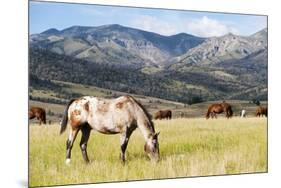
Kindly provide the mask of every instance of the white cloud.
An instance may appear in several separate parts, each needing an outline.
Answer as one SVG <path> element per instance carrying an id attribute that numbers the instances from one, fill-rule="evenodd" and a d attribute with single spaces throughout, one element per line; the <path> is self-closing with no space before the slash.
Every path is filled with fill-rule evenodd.
<path id="1" fill-rule="evenodd" d="M 144 15 L 146 16 L 141 16 L 136 18 L 131 24 L 131 26 L 137 28 L 157 33 L 164 35 L 172 35 L 184 32 L 185 33 L 191 34 L 197 36 L 204 37 L 221 36 L 228 33 L 239 34 L 239 31 L 234 27 L 233 27 L 231 23 L 224 23 L 217 20 L 208 18 L 207 16 L 203 16 L 202 18 L 198 19 L 187 19 L 183 21 L 178 22 L 174 21 L 174 22 L 170 21 L 162 20 L 156 17 L 150 16 Z"/>
<path id="2" fill-rule="evenodd" d="M 132 24 L 132 27 L 138 28 L 143 30 L 153 32 L 164 35 L 170 35 L 177 34 L 178 32 L 178 28 L 174 26 L 174 24 L 159 19 L 155 17 L 144 15 L 146 16 L 140 16 L 134 20 L 131 24 Z"/>
<path id="3" fill-rule="evenodd" d="M 183 26 L 188 33 L 193 34 L 198 36 L 207 37 L 217 36 L 221 36 L 230 32 L 235 34 L 239 34 L 239 31 L 235 28 L 225 23 L 223 23 L 217 20 L 208 18 L 208 17 L 205 16 L 200 19 L 192 19 L 184 23 L 186 24 Z"/>

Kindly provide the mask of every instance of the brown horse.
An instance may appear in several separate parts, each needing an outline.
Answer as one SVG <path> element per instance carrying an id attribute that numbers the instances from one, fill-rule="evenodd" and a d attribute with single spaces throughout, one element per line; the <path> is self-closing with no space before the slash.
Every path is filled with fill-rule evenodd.
<path id="1" fill-rule="evenodd" d="M 265 117 L 267 117 L 267 113 L 268 113 L 267 107 L 258 106 L 256 110 L 256 117 L 259 117 L 265 115 Z"/>
<path id="2" fill-rule="evenodd" d="M 211 115 L 211 118 L 217 118 L 216 114 L 220 114 L 224 112 L 227 118 L 228 118 L 232 117 L 233 113 L 232 109 L 230 104 L 226 103 L 224 100 L 222 103 L 216 104 L 211 104 L 208 108 L 208 110 L 206 114 L 206 119 L 208 119 Z"/>
<path id="3" fill-rule="evenodd" d="M 82 134 L 80 146 L 84 160 L 88 163 L 89 159 L 87 153 L 87 143 L 92 129 L 103 134 L 120 134 L 121 154 L 121 160 L 125 163 L 125 153 L 129 139 L 133 131 L 137 128 L 139 128 L 146 142 L 144 148 L 145 151 L 152 161 L 158 161 L 159 155 L 158 133 L 155 133 L 154 125 L 149 115 L 143 106 L 131 96 L 124 96 L 114 99 L 105 99 L 96 97 L 86 96 L 81 98 L 71 100 L 65 110 L 63 119 L 61 123 L 61 128 L 60 133 L 63 133 L 66 129 L 68 122 L 70 126 L 70 132 L 66 144 L 67 151 L 66 156 L 66 164 L 70 163 L 71 154 L 71 150 L 78 132 L 81 130 Z"/>
<path id="4" fill-rule="evenodd" d="M 39 121 L 40 126 L 43 121 L 43 124 L 46 124 L 46 113 L 44 109 L 39 107 L 31 107 L 31 109 L 29 111 L 29 119 L 34 119 L 36 117 L 38 121 L 39 119 Z"/>
<path id="5" fill-rule="evenodd" d="M 157 111 L 154 115 L 154 118 L 155 120 L 160 119 L 160 120 L 163 119 L 171 119 L 172 117 L 172 111 L 170 110 L 159 110 L 161 111 Z"/>

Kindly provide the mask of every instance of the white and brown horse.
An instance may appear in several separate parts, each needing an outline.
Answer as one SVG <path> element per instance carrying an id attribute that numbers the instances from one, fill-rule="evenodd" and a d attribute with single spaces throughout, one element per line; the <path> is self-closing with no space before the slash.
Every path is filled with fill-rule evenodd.
<path id="1" fill-rule="evenodd" d="M 124 96 L 114 99 L 105 99 L 96 97 L 86 96 L 81 98 L 71 100 L 65 110 L 63 119 L 61 123 L 61 128 L 60 133 L 62 134 L 65 130 L 69 122 L 70 128 L 70 132 L 66 144 L 67 151 L 66 154 L 66 164 L 70 163 L 71 154 L 71 150 L 78 132 L 81 130 L 82 134 L 80 146 L 84 160 L 88 163 L 89 159 L 87 153 L 87 143 L 92 129 L 104 134 L 120 134 L 121 154 L 121 160 L 125 163 L 125 153 L 129 139 L 133 131 L 137 128 L 139 128 L 146 142 L 144 148 L 145 151 L 152 161 L 158 161 L 159 155 L 158 133 L 155 133 L 154 125 L 149 115 L 144 107 L 131 96 Z"/>

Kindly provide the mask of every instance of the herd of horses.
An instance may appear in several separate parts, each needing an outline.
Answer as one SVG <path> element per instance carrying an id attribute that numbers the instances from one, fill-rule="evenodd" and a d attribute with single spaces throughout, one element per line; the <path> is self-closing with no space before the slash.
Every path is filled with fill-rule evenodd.
<path id="1" fill-rule="evenodd" d="M 222 103 L 212 104 L 209 106 L 206 115 L 206 119 L 209 119 L 210 115 L 211 117 L 212 118 L 217 118 L 216 114 L 220 114 L 224 112 L 226 117 L 227 118 L 231 118 L 233 115 L 232 106 L 224 101 Z M 263 117 L 263 116 L 267 117 L 267 113 L 268 113 L 267 107 L 263 107 L 259 105 L 258 104 L 255 114 L 256 117 Z M 244 109 L 242 109 L 240 113 L 240 117 L 246 117 L 246 110 Z"/>
<path id="2" fill-rule="evenodd" d="M 155 132 L 154 124 L 152 120 L 152 116 L 146 110 L 143 105 L 131 96 L 123 96 L 113 99 L 107 99 L 89 96 L 85 96 L 80 98 L 70 100 L 65 109 L 61 123 L 60 135 L 64 132 L 69 124 L 69 135 L 66 144 L 66 164 L 69 164 L 71 159 L 71 152 L 74 142 L 79 131 L 82 133 L 80 144 L 80 146 L 83 158 L 86 163 L 90 162 L 87 152 L 87 145 L 90 135 L 91 130 L 94 130 L 103 134 L 120 134 L 120 145 L 121 153 L 120 157 L 123 162 L 125 162 L 125 153 L 130 136 L 136 128 L 139 128 L 145 140 L 144 150 L 148 156 L 153 161 L 159 161 L 159 147 L 158 138 L 159 132 Z M 208 108 L 206 115 L 206 119 L 213 118 L 217 118 L 217 114 L 225 113 L 226 118 L 231 118 L 233 115 L 232 106 L 224 101 L 221 103 L 211 104 Z M 37 118 L 40 124 L 46 124 L 46 112 L 43 108 L 37 107 L 31 107 L 29 111 L 29 119 Z M 172 110 L 161 110 L 156 112 L 153 117 L 155 120 L 168 119 L 168 120 L 172 118 Z M 265 115 L 267 118 L 267 107 L 257 106 L 256 115 L 258 117 Z M 241 114 L 245 117 L 246 113 L 242 110 Z"/>

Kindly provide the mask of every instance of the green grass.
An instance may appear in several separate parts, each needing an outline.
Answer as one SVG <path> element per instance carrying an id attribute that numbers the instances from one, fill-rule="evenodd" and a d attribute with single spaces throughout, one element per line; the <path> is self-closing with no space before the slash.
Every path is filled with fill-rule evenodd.
<path id="1" fill-rule="evenodd" d="M 78 93 L 82 95 L 80 96 L 87 95 L 101 97 L 107 96 L 106 95 L 106 90 L 104 89 L 98 88 L 93 86 L 78 84 L 73 83 L 69 82 L 57 81 L 53 80 L 53 81 L 55 84 L 59 84 L 63 89 L 64 90 L 71 93 Z"/>
<path id="2" fill-rule="evenodd" d="M 59 128 L 58 124 L 47 126 L 30 125 L 30 149 L 29 158 L 30 186 L 43 186 L 65 184 L 93 183 L 100 182 L 148 179 L 216 175 L 261 172 L 267 172 L 267 125 L 266 118 L 244 118 L 246 119 L 234 118 L 228 120 L 221 118 L 214 120 L 206 120 L 202 118 L 195 118 L 189 119 L 175 119 L 168 121 L 155 121 L 156 130 L 161 132 L 159 137 L 161 161 L 156 164 L 151 163 L 148 159 L 143 150 L 144 140 L 138 128 L 133 134 L 129 142 L 127 153 L 127 162 L 123 166 L 119 159 L 120 148 L 119 143 L 119 135 L 104 135 L 92 131 L 88 146 L 88 154 L 92 162 L 88 165 L 83 162 L 82 155 L 79 147 L 80 137 L 80 132 L 72 150 L 72 160 L 70 166 L 65 165 L 65 142 L 69 133 L 59 134 Z"/>
<path id="3" fill-rule="evenodd" d="M 60 99 L 56 97 L 55 98 L 56 93 L 52 91 L 48 90 L 49 91 L 45 90 L 37 90 L 33 89 L 30 93 L 30 95 L 37 97 L 45 98 L 54 99 Z"/>

